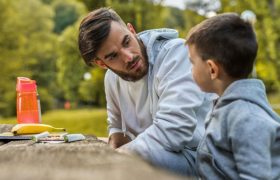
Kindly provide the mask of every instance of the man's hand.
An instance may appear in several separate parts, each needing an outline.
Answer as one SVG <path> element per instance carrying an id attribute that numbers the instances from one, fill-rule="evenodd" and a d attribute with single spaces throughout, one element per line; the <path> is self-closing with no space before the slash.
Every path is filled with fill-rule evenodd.
<path id="1" fill-rule="evenodd" d="M 128 136 L 123 134 L 122 132 L 117 132 L 119 133 L 114 133 L 109 137 L 109 141 L 108 143 L 110 146 L 111 147 L 115 149 L 131 141 L 131 140 Z"/>

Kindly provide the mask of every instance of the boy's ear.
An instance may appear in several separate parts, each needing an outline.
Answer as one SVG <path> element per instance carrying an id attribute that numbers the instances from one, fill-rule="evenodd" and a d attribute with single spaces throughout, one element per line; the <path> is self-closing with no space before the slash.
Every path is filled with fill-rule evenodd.
<path id="1" fill-rule="evenodd" d="M 91 62 L 95 64 L 98 66 L 103 69 L 108 69 L 106 64 L 101 60 L 100 59 L 96 59 Z"/>
<path id="2" fill-rule="evenodd" d="M 127 23 L 127 27 L 129 31 L 135 35 L 136 35 L 136 32 L 132 24 L 131 23 Z"/>
<path id="3" fill-rule="evenodd" d="M 216 61 L 210 59 L 206 61 L 206 62 L 208 66 L 211 79 L 213 80 L 218 78 L 220 71 L 219 73 L 220 69 L 219 71 L 219 66 Z"/>

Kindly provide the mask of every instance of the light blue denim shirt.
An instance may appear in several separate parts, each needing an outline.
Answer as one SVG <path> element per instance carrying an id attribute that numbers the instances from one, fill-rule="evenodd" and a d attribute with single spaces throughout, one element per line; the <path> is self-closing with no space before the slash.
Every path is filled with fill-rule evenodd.
<path id="1" fill-rule="evenodd" d="M 252 79 L 234 81 L 225 91 L 223 95 L 218 99 L 212 111 L 207 118 L 206 123 L 206 132 L 204 137 L 199 146 L 198 150 L 197 163 L 200 176 L 204 179 L 260 179 L 264 180 L 273 179 L 280 179 L 280 118 L 272 109 L 268 102 L 263 84 L 260 80 Z"/>

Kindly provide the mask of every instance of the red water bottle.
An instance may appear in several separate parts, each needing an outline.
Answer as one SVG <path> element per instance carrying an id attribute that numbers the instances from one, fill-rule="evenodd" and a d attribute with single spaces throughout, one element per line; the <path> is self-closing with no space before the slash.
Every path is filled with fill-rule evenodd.
<path id="1" fill-rule="evenodd" d="M 25 123 L 41 123 L 41 114 L 39 97 L 37 92 L 37 88 L 36 81 L 25 77 L 18 77 L 17 80 L 16 90 L 17 92 L 17 120 L 18 124 Z"/>

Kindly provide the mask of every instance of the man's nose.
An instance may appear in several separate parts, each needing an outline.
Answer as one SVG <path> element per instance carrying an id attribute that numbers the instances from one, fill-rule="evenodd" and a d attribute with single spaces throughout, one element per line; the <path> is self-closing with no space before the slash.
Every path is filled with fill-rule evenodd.
<path id="1" fill-rule="evenodd" d="M 125 49 L 124 47 L 121 51 L 122 55 L 122 58 L 125 63 L 128 63 L 132 61 L 133 59 L 133 54 L 128 50 L 130 49 Z"/>

